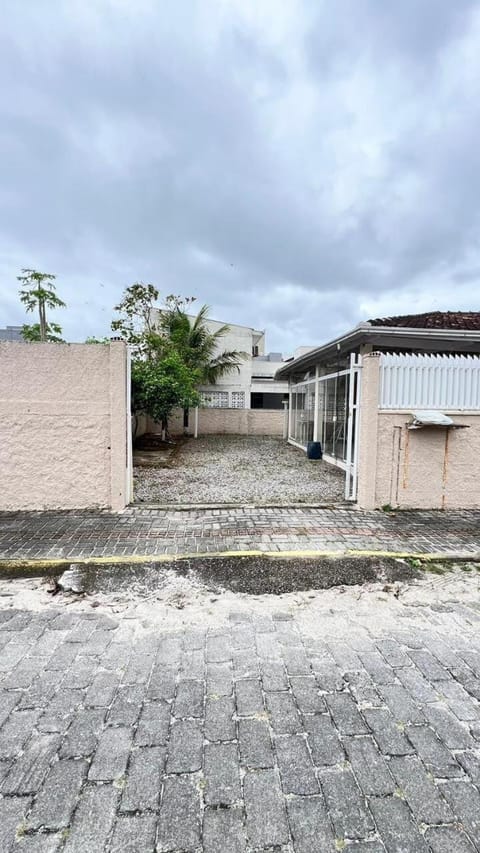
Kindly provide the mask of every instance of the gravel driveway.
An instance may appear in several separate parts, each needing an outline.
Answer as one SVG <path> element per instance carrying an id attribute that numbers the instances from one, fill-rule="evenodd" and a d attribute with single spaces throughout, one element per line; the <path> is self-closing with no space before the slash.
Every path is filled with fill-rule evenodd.
<path id="1" fill-rule="evenodd" d="M 271 437 L 210 436 L 186 441 L 172 457 L 167 468 L 136 467 L 135 472 L 135 501 L 166 503 L 207 503 L 254 502 L 271 503 L 307 502 L 328 503 L 343 500 L 344 473 L 323 461 L 308 460 L 303 452 L 287 444 L 284 440 Z"/>

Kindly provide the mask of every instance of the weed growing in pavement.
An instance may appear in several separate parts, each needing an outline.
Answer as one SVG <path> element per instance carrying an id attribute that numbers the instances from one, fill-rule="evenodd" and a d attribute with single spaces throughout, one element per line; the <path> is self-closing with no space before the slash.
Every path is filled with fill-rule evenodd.
<path id="1" fill-rule="evenodd" d="M 447 565 L 431 562 L 427 562 L 423 565 L 423 569 L 428 572 L 439 575 L 442 575 L 446 573 L 446 571 L 451 570 L 451 567 L 445 566 Z"/>

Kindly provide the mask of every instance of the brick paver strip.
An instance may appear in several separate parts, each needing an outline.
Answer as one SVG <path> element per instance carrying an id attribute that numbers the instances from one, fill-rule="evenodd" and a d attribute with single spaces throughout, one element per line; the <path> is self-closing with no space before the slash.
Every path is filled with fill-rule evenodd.
<path id="1" fill-rule="evenodd" d="M 478 615 L 480 606 L 477 586 L 471 583 L 471 599 L 460 607 L 447 589 L 443 594 L 444 606 L 432 605 L 424 598 L 413 607 L 396 601 L 394 619 L 358 623 L 353 605 L 341 603 L 319 623 L 279 599 L 277 611 L 252 609 L 242 597 L 232 618 L 210 616 L 197 628 L 181 616 L 172 628 L 161 622 L 106 617 L 97 610 L 75 611 L 75 603 L 63 609 L 54 603 L 40 611 L 0 610 L 0 649 L 15 645 L 23 655 L 8 654 L 0 679 L 0 850 L 65 853 L 119 853 L 123 851 L 171 853 L 273 853 L 308 853 L 346 849 L 356 853 L 414 851 L 433 853 L 472 853 L 480 848 L 480 692 Z M 65 669 L 49 669 L 55 648 Z M 78 657 L 69 665 L 71 646 L 78 648 Z"/>
<path id="2" fill-rule="evenodd" d="M 390 514 L 379 511 L 362 512 L 352 508 L 323 509 L 311 508 L 245 508 L 185 511 L 131 507 L 121 514 L 88 511 L 16 513 L 0 513 L 0 560 L 58 559 L 69 560 L 92 557 L 97 559 L 171 555 L 256 551 L 267 552 L 325 552 L 338 554 L 353 551 L 456 555 L 480 557 L 479 529 L 480 511 L 407 511 Z"/>
<path id="3" fill-rule="evenodd" d="M 71 817 L 78 800 L 78 796 L 87 772 L 87 767 L 85 761 L 60 760 L 52 765 L 37 795 L 34 807 L 28 819 L 29 828 L 37 828 L 44 827 L 48 829 L 57 829 L 69 826 Z"/>
<path id="4" fill-rule="evenodd" d="M 216 853 L 221 850 L 229 851 L 229 853 L 246 853 L 246 840 L 243 811 L 239 809 L 225 809 L 207 808 L 204 813 L 203 836 L 203 847 L 204 853 Z"/>
<path id="5" fill-rule="evenodd" d="M 22 825 L 22 822 L 32 802 L 24 797 L 14 797 L 0 800 L 0 850 L 9 851 L 13 845 L 17 830 L 17 827 Z"/>
<path id="6" fill-rule="evenodd" d="M 373 832 L 375 828 L 372 816 L 365 803 L 365 797 L 358 785 L 353 774 L 349 768 L 328 768 L 320 772 L 320 780 L 328 811 L 334 826 L 337 837 L 342 839 L 349 838 L 364 839 Z"/>
<path id="7" fill-rule="evenodd" d="M 141 816 L 130 816 L 120 817 L 116 822 L 113 836 L 110 847 L 110 853 L 127 853 L 127 851 L 135 851 L 135 853 L 153 853 L 155 846 L 156 822 L 156 815 L 146 814 Z"/>
<path id="8" fill-rule="evenodd" d="M 425 837 L 433 853 L 463 853 L 474 853 L 474 848 L 462 830 L 457 827 L 433 827 L 426 830 Z"/>

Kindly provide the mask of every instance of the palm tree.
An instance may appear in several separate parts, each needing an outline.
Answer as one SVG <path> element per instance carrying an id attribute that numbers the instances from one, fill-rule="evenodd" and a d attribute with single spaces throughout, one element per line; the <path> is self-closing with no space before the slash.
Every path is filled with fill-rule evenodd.
<path id="1" fill-rule="evenodd" d="M 235 371 L 239 371 L 242 360 L 246 357 L 246 353 L 234 350 L 219 351 L 219 344 L 221 340 L 229 331 L 229 325 L 223 325 L 216 331 L 211 331 L 207 324 L 208 319 L 209 305 L 203 305 L 195 318 L 191 318 L 185 311 L 181 302 L 173 301 L 172 305 L 162 312 L 160 319 L 160 326 L 163 332 L 175 347 L 188 367 L 197 371 L 199 378 L 199 385 L 213 385 L 222 377 Z M 184 409 L 184 428 L 188 427 L 188 409 Z"/>

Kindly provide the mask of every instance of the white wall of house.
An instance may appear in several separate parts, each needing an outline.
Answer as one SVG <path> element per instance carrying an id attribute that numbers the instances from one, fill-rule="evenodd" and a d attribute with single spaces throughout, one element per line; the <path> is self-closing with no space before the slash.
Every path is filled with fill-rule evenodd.
<path id="1" fill-rule="evenodd" d="M 273 393 L 287 395 L 289 387 L 287 381 L 274 381 L 275 372 L 285 363 L 278 353 L 272 355 L 280 357 L 260 357 L 252 359 L 251 372 L 251 393 L 265 393 L 269 394 Z"/>
<path id="2" fill-rule="evenodd" d="M 295 350 L 293 354 L 293 358 L 296 359 L 301 357 L 309 352 L 313 351 L 317 347 L 315 346 L 300 346 L 295 349 Z"/>
<path id="3" fill-rule="evenodd" d="M 218 352 L 233 350 L 246 353 L 239 369 L 219 379 L 215 386 L 205 386 L 200 390 L 210 399 L 205 401 L 208 406 L 227 408 L 251 408 L 251 393 L 288 394 L 288 382 L 275 382 L 273 377 L 283 362 L 281 354 L 273 361 L 265 354 L 266 338 L 265 331 L 235 324 L 229 324 L 229 332 L 219 340 Z M 209 319 L 208 324 L 212 331 L 218 330 L 224 323 Z"/>
<path id="4" fill-rule="evenodd" d="M 264 332 L 247 327 L 229 323 L 229 332 L 219 339 L 217 353 L 234 350 L 245 353 L 245 357 L 241 362 L 239 369 L 235 370 L 219 379 L 215 386 L 203 386 L 200 390 L 211 399 L 205 401 L 208 406 L 226 408 L 250 408 L 250 391 L 252 371 L 252 355 L 254 346 L 257 346 L 263 353 L 265 337 Z M 216 332 L 225 323 L 208 319 L 207 324 L 212 332 Z M 227 405 L 216 405 L 224 404 L 226 399 L 225 394 L 229 394 Z M 243 405 L 240 404 L 243 398 Z"/>
<path id="5" fill-rule="evenodd" d="M 288 382 L 276 382 L 273 378 L 276 372 L 283 364 L 281 353 L 276 360 L 270 360 L 265 354 L 266 340 L 265 331 L 241 325 L 208 319 L 206 323 L 211 332 L 215 332 L 225 325 L 229 326 L 228 332 L 219 339 L 217 351 L 219 354 L 224 351 L 236 351 L 245 353 L 245 357 L 237 369 L 220 378 L 214 386 L 204 386 L 200 388 L 203 398 L 203 406 L 210 408 L 251 408 L 251 393 L 288 394 Z"/>

